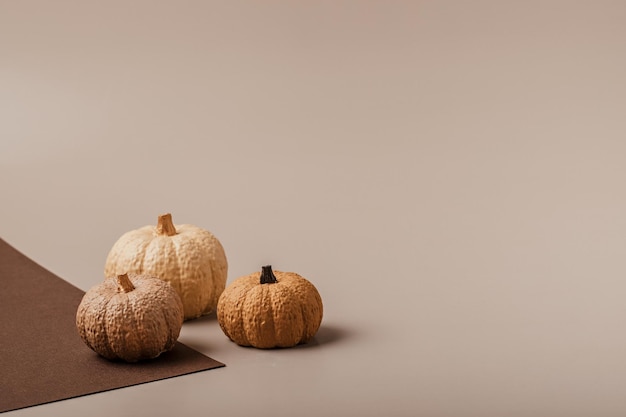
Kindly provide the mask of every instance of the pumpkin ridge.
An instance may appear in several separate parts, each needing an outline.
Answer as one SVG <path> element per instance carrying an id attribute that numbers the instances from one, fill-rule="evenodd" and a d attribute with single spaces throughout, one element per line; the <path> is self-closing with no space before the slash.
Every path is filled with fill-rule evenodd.
<path id="1" fill-rule="evenodd" d="M 270 337 L 272 340 L 276 340 L 278 335 L 277 334 L 276 322 L 274 319 L 274 313 L 275 311 L 274 306 L 273 293 L 268 286 L 261 285 L 263 289 L 262 290 L 262 298 L 265 303 L 266 307 L 269 311 L 262 313 L 268 323 L 266 335 Z"/>
<path id="2" fill-rule="evenodd" d="M 137 340 L 143 340 L 143 332 L 140 333 L 141 326 L 138 315 L 140 314 L 141 309 L 137 308 L 138 294 L 145 292 L 142 283 L 137 283 L 140 288 L 128 293 L 122 293 L 118 294 L 118 298 L 123 297 L 127 298 L 123 304 L 129 309 L 126 312 L 122 307 L 122 311 L 127 320 L 125 320 L 127 330 L 123 333 L 123 343 L 119 346 L 123 347 L 123 351 L 118 354 L 118 356 L 125 360 L 136 361 L 142 358 L 140 353 L 142 349 L 140 347 L 141 343 L 137 342 Z M 131 337 L 126 337 L 129 333 Z M 129 350 L 132 355 L 129 355 Z"/>
<path id="3" fill-rule="evenodd" d="M 144 273 L 144 269 L 145 257 L 146 249 L 152 240 L 148 239 L 138 240 L 139 242 L 139 248 L 137 251 L 138 253 L 142 253 L 142 256 L 137 257 L 139 258 L 138 263 L 139 261 L 138 270 L 135 272 L 142 274 Z"/>
<path id="4" fill-rule="evenodd" d="M 179 260 L 184 259 L 188 264 L 179 265 L 180 273 L 186 273 L 184 281 L 187 291 L 182 300 L 189 300 L 192 307 L 190 314 L 186 314 L 186 318 L 196 318 L 214 311 L 226 281 L 226 271 L 221 274 L 221 262 L 227 263 L 226 256 L 218 239 L 209 231 L 190 224 L 177 225 L 180 239 L 173 239 L 181 244 L 175 248 L 183 255 Z"/>
<path id="5" fill-rule="evenodd" d="M 309 332 L 309 327 L 311 326 L 310 321 L 311 320 L 307 318 L 305 307 L 306 309 L 305 304 L 301 297 L 299 297 L 300 299 L 299 307 L 300 313 L 303 319 L 303 325 L 301 328 L 301 333 L 299 337 L 298 344 L 305 342 L 308 338 L 307 336 Z"/>
<path id="6" fill-rule="evenodd" d="M 178 239 L 170 238 L 169 241 L 174 250 L 175 268 L 178 279 L 175 280 L 178 282 L 182 282 L 181 275 L 180 252 L 179 241 Z M 182 300 L 187 300 L 187 285 L 179 285 L 177 289 L 179 293 Z M 183 301 L 184 305 L 185 317 L 189 314 L 187 304 L 188 306 L 188 302 Z M 180 225 L 177 233 L 180 234 Z"/>
<path id="7" fill-rule="evenodd" d="M 246 325 L 247 320 L 245 320 L 245 313 L 247 310 L 246 306 L 250 299 L 250 294 L 254 292 L 252 288 L 244 293 L 244 297 L 241 306 L 241 314 L 239 314 L 239 320 L 241 323 L 242 335 L 244 339 L 244 346 L 251 346 L 252 344 L 248 335 L 248 329 Z"/>
<path id="8" fill-rule="evenodd" d="M 109 346 L 114 358 L 125 359 L 122 353 L 128 350 L 126 343 L 127 338 L 123 335 L 120 335 L 116 338 L 110 338 L 108 333 L 109 329 L 108 323 L 115 323 L 116 319 L 108 319 L 107 315 L 116 313 L 119 314 L 123 313 L 124 316 L 128 316 L 129 312 L 119 310 L 120 304 L 117 296 L 112 296 L 107 303 L 107 308 L 105 312 L 105 324 L 104 328 L 107 334 L 107 339 L 109 342 L 106 346 Z M 123 326 L 126 328 L 132 327 L 126 321 Z M 113 344 L 109 341 L 114 340 Z M 114 331 L 119 329 L 110 329 Z M 123 294 L 126 298 L 127 294 Z"/>
<path id="9" fill-rule="evenodd" d="M 306 300 L 300 296 L 300 293 L 297 288 L 299 284 L 298 280 L 293 279 L 293 275 L 286 273 L 283 275 L 281 275 L 281 281 L 284 283 L 286 291 L 297 301 L 293 304 L 297 305 L 297 309 L 296 309 L 299 313 L 303 324 L 299 327 L 299 331 L 296 337 L 295 343 L 296 345 L 302 343 L 306 340 L 305 336 L 307 333 L 308 321 L 305 308 L 305 304 Z"/>
<path id="10" fill-rule="evenodd" d="M 151 309 L 149 317 L 143 316 L 141 320 L 154 328 L 149 332 L 156 334 L 156 341 L 158 342 L 158 346 L 163 346 L 165 350 L 170 344 L 171 335 L 165 309 Z M 150 292 L 154 293 L 155 296 L 161 296 L 163 292 L 161 286 L 157 286 L 156 288 L 150 288 Z M 163 351 L 159 349 L 154 349 L 151 353 L 151 357 L 157 356 Z M 165 340 L 159 340 L 158 337 L 164 334 L 165 335 L 160 337 Z M 165 334 L 163 329 L 168 330 Z M 144 325 L 142 327 L 143 331 L 145 331 Z"/>
<path id="11" fill-rule="evenodd" d="M 307 314 L 303 334 L 303 342 L 312 338 L 321 324 L 321 321 L 323 317 L 323 304 L 318 291 L 309 281 L 303 281 L 301 285 L 309 290 L 307 291 L 300 291 L 298 295 L 299 295 L 303 302 L 302 302 L 301 306 L 303 310 L 303 314 Z M 313 309 L 305 310 L 311 306 L 315 307 Z M 317 321 L 311 321 L 314 317 Z"/>
<path id="12" fill-rule="evenodd" d="M 257 280 L 243 279 L 233 282 L 229 292 L 224 292 L 220 297 L 217 310 L 217 315 L 220 326 L 228 337 L 233 341 L 240 345 L 247 346 L 251 345 L 245 333 L 243 308 L 246 302 L 247 293 Z M 231 306 L 238 306 L 238 309 L 232 309 Z"/>
<path id="13" fill-rule="evenodd" d="M 168 330 L 167 335 L 168 333 L 167 342 L 163 350 L 166 351 L 170 350 L 175 344 L 180 334 L 180 328 L 177 333 L 175 328 L 169 325 L 170 321 L 166 310 L 162 309 L 160 312 L 160 317 L 161 315 L 163 325 Z M 159 287 L 158 292 L 168 292 L 168 290 L 174 291 L 169 284 L 165 283 L 169 288 Z M 182 312 L 182 301 L 180 305 Z M 184 313 L 183 318 L 184 320 Z"/>
<path id="14" fill-rule="evenodd" d="M 95 303 L 94 299 L 97 294 L 91 293 L 86 293 L 78 307 L 76 320 L 80 335 L 86 342 L 89 347 L 93 349 L 93 344 L 91 340 L 91 335 L 90 330 L 93 330 L 94 326 L 90 323 L 92 317 L 88 314 L 91 312 L 89 307 L 90 307 L 92 303 Z"/>
<path id="15" fill-rule="evenodd" d="M 301 343 L 302 339 L 302 332 L 306 325 L 306 317 L 304 314 L 304 308 L 299 300 L 295 303 L 291 300 L 292 290 L 287 282 L 289 281 L 289 276 L 278 271 L 277 277 L 278 281 L 276 288 L 276 296 L 283 300 L 282 311 L 279 317 L 287 317 L 287 322 L 281 320 L 281 327 L 285 327 L 288 329 L 280 334 L 276 331 L 276 339 L 280 346 L 292 346 Z M 298 331 L 294 333 L 293 328 L 298 329 Z"/>
<path id="16" fill-rule="evenodd" d="M 167 341 L 165 344 L 164 350 L 166 351 L 171 348 L 176 340 L 176 338 L 174 338 L 174 334 L 172 332 L 173 328 L 169 326 L 167 326 L 168 320 L 165 310 L 161 310 L 160 313 L 160 317 L 162 320 L 163 324 L 167 329 L 168 327 L 167 337 Z"/>
<path id="17" fill-rule="evenodd" d="M 123 294 L 128 297 L 127 304 L 129 311 L 126 315 L 129 319 L 130 323 L 133 323 L 128 327 L 132 330 L 129 332 L 132 337 L 130 338 L 133 342 L 136 336 L 140 336 L 138 340 L 142 340 L 143 336 L 144 335 L 139 333 L 140 327 L 140 323 L 138 319 L 139 310 L 136 306 L 138 290 L 137 289 L 133 292 Z M 140 359 L 137 355 L 136 351 L 139 351 L 139 349 L 135 349 L 135 343 L 129 344 L 129 338 L 124 337 L 124 342 L 127 351 L 131 347 L 131 351 L 135 359 Z M 143 287 L 142 285 L 140 291 L 143 291 Z"/>
<path id="18" fill-rule="evenodd" d="M 108 333 L 107 325 L 103 325 L 101 330 L 104 337 L 104 341 L 103 346 L 106 350 L 109 356 L 104 356 L 113 359 L 119 357 L 114 351 L 111 347 L 110 339 Z M 109 313 L 110 309 L 110 305 L 114 297 L 110 297 L 107 301 L 105 305 L 103 319 L 103 323 L 107 323 L 108 321 L 107 317 Z"/>
<path id="19" fill-rule="evenodd" d="M 219 241 L 210 231 L 203 229 L 193 228 L 193 240 L 199 247 L 206 247 L 211 248 L 206 252 L 208 266 L 205 270 L 207 274 L 204 281 L 200 284 L 208 284 L 208 288 L 207 295 L 201 305 L 202 309 L 202 314 L 207 314 L 216 309 L 219 298 L 225 287 L 227 276 L 227 259 L 223 247 Z M 223 259 L 225 266 L 216 260 Z"/>
<path id="20" fill-rule="evenodd" d="M 156 277 L 171 284 L 182 299 L 182 285 L 180 279 L 172 279 L 168 276 L 164 276 L 162 272 L 163 268 L 163 262 L 171 258 L 168 247 L 172 239 L 168 236 L 159 236 L 157 235 L 148 241 L 143 252 L 142 261 L 142 265 L 146 262 L 148 255 L 153 258 L 148 261 L 149 268 L 142 266 L 142 272 L 140 273 Z"/>
<path id="21" fill-rule="evenodd" d="M 228 269 L 228 262 L 225 253 L 225 251 L 220 241 L 211 233 L 211 264 L 209 270 L 211 271 L 212 283 L 211 287 L 212 289 L 212 294 L 209 305 L 204 311 L 209 314 L 216 305 L 220 295 L 224 291 L 226 284 Z M 215 261 L 220 258 L 224 258 L 224 265 Z M 225 277 L 221 281 L 215 277 L 221 277 L 221 276 Z"/>
<path id="22" fill-rule="evenodd" d="M 134 291 L 124 294 L 128 299 L 126 304 L 130 311 L 125 315 L 129 318 L 131 333 L 130 340 L 124 338 L 125 351 L 131 350 L 133 356 L 129 359 L 134 361 L 144 359 L 153 356 L 153 350 L 146 349 L 142 349 L 142 346 L 147 346 L 146 340 L 148 339 L 143 322 L 149 322 L 150 316 L 146 321 L 145 312 L 141 305 L 144 294 L 149 291 L 146 288 L 146 283 L 141 278 L 137 278 L 139 282 L 135 281 L 139 288 L 137 288 Z M 147 305 L 152 312 L 152 302 L 153 298 L 148 298 Z M 154 323 L 149 324 L 154 326 Z"/>

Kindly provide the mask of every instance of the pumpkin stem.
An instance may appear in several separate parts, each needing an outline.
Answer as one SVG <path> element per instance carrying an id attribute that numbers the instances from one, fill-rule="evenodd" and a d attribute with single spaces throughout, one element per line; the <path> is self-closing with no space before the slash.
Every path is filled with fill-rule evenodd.
<path id="1" fill-rule="evenodd" d="M 157 234 L 171 236 L 177 234 L 174 224 L 173 225 L 171 214 L 167 213 L 159 216 L 157 226 L 156 228 Z"/>
<path id="2" fill-rule="evenodd" d="M 273 273 L 271 265 L 267 265 L 262 267 L 262 272 L 260 278 L 260 283 L 263 284 L 274 283 L 278 282 L 276 277 Z"/>
<path id="3" fill-rule="evenodd" d="M 118 288 L 120 292 L 127 293 L 133 291 L 135 288 L 128 276 L 128 274 L 121 274 L 123 275 L 118 275 L 117 278 Z"/>

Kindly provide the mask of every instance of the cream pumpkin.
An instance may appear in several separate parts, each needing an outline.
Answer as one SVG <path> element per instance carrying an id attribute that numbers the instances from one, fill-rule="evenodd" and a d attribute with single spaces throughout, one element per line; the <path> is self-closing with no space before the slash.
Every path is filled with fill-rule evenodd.
<path id="1" fill-rule="evenodd" d="M 183 307 L 179 296 L 169 284 L 157 278 L 137 275 L 122 274 L 114 278 L 110 278 L 88 290 L 83 297 L 76 312 L 76 325 L 80 336 L 87 346 L 105 358 L 112 360 L 120 359 L 129 362 L 154 358 L 174 347 L 183 323 Z"/>
<path id="2" fill-rule="evenodd" d="M 188 224 L 173 225 L 170 213 L 159 216 L 157 226 L 146 226 L 123 234 L 113 246 L 107 257 L 105 267 L 105 277 L 112 277 L 125 272 L 155 276 L 171 284 L 182 300 L 185 320 L 196 318 L 214 311 L 218 300 L 225 287 L 228 267 L 225 251 L 216 237 L 208 231 L 196 226 Z"/>
<path id="3" fill-rule="evenodd" d="M 262 271 L 238 278 L 226 288 L 219 300 L 217 310 L 218 321 L 224 333 L 234 342 L 240 345 L 260 348 L 291 347 L 308 341 L 316 334 L 321 323 L 323 312 L 322 300 L 317 290 L 312 283 L 296 273 L 275 271 L 269 265 L 262 267 Z"/>

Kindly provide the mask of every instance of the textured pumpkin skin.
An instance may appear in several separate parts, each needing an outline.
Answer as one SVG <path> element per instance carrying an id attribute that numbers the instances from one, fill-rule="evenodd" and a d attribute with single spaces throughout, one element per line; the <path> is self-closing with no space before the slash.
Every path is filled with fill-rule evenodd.
<path id="1" fill-rule="evenodd" d="M 175 225 L 176 235 L 158 234 L 156 226 L 146 226 L 123 234 L 113 246 L 107 257 L 105 267 L 105 277 L 111 277 L 126 272 L 154 276 L 168 282 L 178 293 L 183 303 L 185 320 L 196 318 L 210 313 L 215 310 L 218 299 L 225 287 L 228 267 L 226 256 L 221 244 L 213 234 L 208 231 L 190 224 Z"/>
<path id="2" fill-rule="evenodd" d="M 105 358 L 112 360 L 120 359 L 129 362 L 154 358 L 174 347 L 179 335 L 183 321 L 183 307 L 179 296 L 169 284 L 157 278 L 129 275 L 130 281 L 135 287 L 130 293 L 120 290 L 117 278 L 109 278 L 87 291 L 78 307 L 76 318 L 76 325 L 80 336 L 87 346 Z"/>
<path id="3" fill-rule="evenodd" d="M 320 326 L 323 314 L 322 300 L 316 288 L 308 280 L 293 272 L 273 271 L 278 283 L 260 284 L 261 271 L 237 279 L 225 289 L 218 302 L 217 311 L 218 322 L 226 336 L 239 345 L 260 348 L 291 347 L 308 341 L 315 335 Z"/>

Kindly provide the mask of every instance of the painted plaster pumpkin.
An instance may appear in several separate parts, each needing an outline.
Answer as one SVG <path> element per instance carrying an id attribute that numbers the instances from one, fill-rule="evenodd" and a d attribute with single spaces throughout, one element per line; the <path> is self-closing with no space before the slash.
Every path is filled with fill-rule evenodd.
<path id="1" fill-rule="evenodd" d="M 169 284 L 157 278 L 138 275 L 123 274 L 113 278 L 109 278 L 87 291 L 79 304 L 76 316 L 76 325 L 80 336 L 87 346 L 107 359 L 131 362 L 154 358 L 174 347 L 179 335 L 183 321 L 183 306 L 179 296 Z"/>
<path id="2" fill-rule="evenodd" d="M 262 271 L 238 278 L 226 288 L 219 300 L 217 308 L 217 319 L 224 333 L 234 342 L 240 345 L 261 348 L 290 347 L 309 341 L 316 333 L 320 326 L 323 313 L 323 307 L 321 297 L 313 284 L 296 273 L 275 271 L 269 265 L 262 267 Z"/>
<path id="3" fill-rule="evenodd" d="M 105 267 L 105 277 L 111 277 L 125 272 L 155 276 L 171 284 L 178 293 L 183 303 L 185 320 L 196 318 L 210 313 L 215 310 L 218 299 L 225 287 L 228 267 L 225 252 L 220 242 L 212 233 L 197 226 L 186 224 L 174 225 L 170 214 L 160 215 L 156 226 L 146 226 L 123 234 L 113 246 L 107 257 Z"/>

